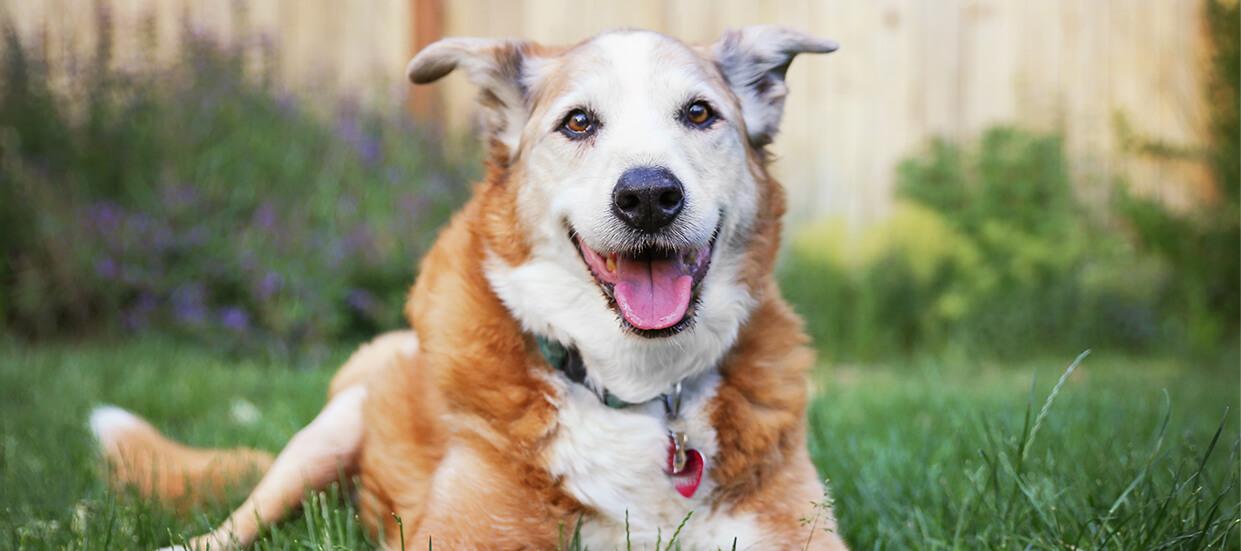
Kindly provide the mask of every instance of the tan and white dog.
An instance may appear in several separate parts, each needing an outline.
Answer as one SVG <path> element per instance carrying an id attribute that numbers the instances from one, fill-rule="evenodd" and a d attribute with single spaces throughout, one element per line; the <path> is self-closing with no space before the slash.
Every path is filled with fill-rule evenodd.
<path id="1" fill-rule="evenodd" d="M 431 45 L 413 59 L 407 71 L 413 83 L 429 83 L 460 69 L 480 88 L 489 172 L 425 258 L 406 310 L 414 331 L 385 335 L 358 350 L 333 379 L 325 409 L 274 458 L 251 450 L 195 450 L 170 442 L 139 418 L 115 408 L 98 409 L 91 420 L 117 485 L 132 485 L 151 498 L 184 505 L 212 493 L 250 468 L 266 472 L 246 502 L 220 528 L 189 543 L 194 548 L 250 545 L 263 525 L 281 520 L 298 506 L 306 488 L 322 488 L 344 473 L 357 478 L 362 519 L 388 545 L 453 549 L 554 549 L 577 530 L 588 549 L 649 548 L 675 532 L 683 549 L 844 549 L 806 447 L 807 370 L 814 362 L 799 320 L 781 297 L 772 274 L 785 200 L 782 189 L 768 174 L 766 151 L 782 119 L 786 71 L 795 54 L 832 52 L 837 46 L 787 27 L 759 26 L 726 32 L 717 43 L 696 47 L 653 32 L 616 29 L 571 47 L 551 48 L 516 40 L 448 39 Z"/>

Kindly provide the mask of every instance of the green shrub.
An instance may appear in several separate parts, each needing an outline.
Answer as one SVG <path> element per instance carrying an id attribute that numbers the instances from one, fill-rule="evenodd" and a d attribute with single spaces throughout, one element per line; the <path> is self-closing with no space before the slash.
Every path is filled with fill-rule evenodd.
<path id="1" fill-rule="evenodd" d="M 1241 9 L 1236 1 L 1205 0 L 1207 36 L 1213 51 L 1209 62 L 1204 93 L 1210 116 L 1208 143 L 1205 151 L 1191 153 L 1193 157 L 1203 159 L 1213 178 L 1212 196 L 1184 212 L 1170 210 L 1157 201 L 1132 195 L 1122 187 L 1116 198 L 1116 207 L 1139 249 L 1159 257 L 1170 269 L 1168 278 L 1158 292 L 1158 308 L 1173 320 L 1174 329 L 1195 349 L 1209 349 L 1220 342 L 1236 342 L 1241 319 L 1241 151 Z M 1175 148 L 1144 147 L 1139 154 L 1156 157 L 1176 157 Z M 1139 139 L 1144 144 L 1154 143 L 1150 140 Z"/>
<path id="2" fill-rule="evenodd" d="M 1185 264 L 1118 227 L 1104 223 L 1075 197 L 1060 137 L 998 126 L 985 132 L 974 148 L 936 140 L 925 153 L 902 162 L 897 175 L 901 199 L 890 219 L 855 238 L 830 221 L 805 228 L 796 237 L 782 273 L 784 290 L 807 318 L 809 330 L 828 357 L 838 360 L 868 360 L 926 352 L 955 352 L 1011 358 L 1038 352 L 1066 354 L 1095 346 L 1129 351 L 1214 349 L 1227 338 L 1220 309 L 1195 317 L 1194 286 L 1180 283 L 1209 271 L 1215 259 L 1204 253 L 1221 244 L 1204 242 L 1190 254 L 1203 254 L 1194 264 Z"/>
<path id="3" fill-rule="evenodd" d="M 315 351 L 334 339 L 356 338 L 399 325 L 404 295 L 413 280 L 418 259 L 467 190 L 467 174 L 445 158 L 434 134 L 395 108 L 382 112 L 360 109 L 348 101 L 311 111 L 302 101 L 274 87 L 263 69 L 255 75 L 253 53 L 218 44 L 208 36 L 183 32 L 180 59 L 167 68 L 130 72 L 111 70 L 105 46 L 66 91 L 51 87 L 46 59 L 9 29 L 0 61 L 0 303 L 0 322 L 7 331 L 34 337 L 89 333 L 118 334 L 157 329 L 226 347 L 261 348 L 287 355 Z M 272 67 L 271 59 L 260 56 L 258 66 Z"/>

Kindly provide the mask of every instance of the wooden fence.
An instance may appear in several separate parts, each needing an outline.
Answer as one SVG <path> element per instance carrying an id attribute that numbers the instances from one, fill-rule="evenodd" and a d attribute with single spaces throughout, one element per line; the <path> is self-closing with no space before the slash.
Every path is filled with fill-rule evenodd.
<path id="1" fill-rule="evenodd" d="M 1212 195 L 1204 169 L 1195 161 L 1141 158 L 1128 153 L 1116 122 L 1123 118 L 1136 135 L 1193 150 L 1201 146 L 1207 122 L 1201 90 L 1207 46 L 1203 37 L 1200 2 L 1193 0 L 678 0 L 233 0 L 0 0 L 24 35 L 37 36 L 54 58 L 65 60 L 93 51 L 97 13 L 107 12 L 116 29 L 117 63 L 159 61 L 173 56 L 182 21 L 232 41 L 255 35 L 279 52 L 279 76 L 291 89 L 355 94 L 373 101 L 401 100 L 409 91 L 402 77 L 405 64 L 415 49 L 438 36 L 519 36 L 549 43 L 575 42 L 612 26 L 652 28 L 693 42 L 712 42 L 724 28 L 760 23 L 790 24 L 841 42 L 842 50 L 827 56 L 802 56 L 787 76 L 791 89 L 783 130 L 772 149 L 780 156 L 774 169 L 791 190 L 793 217 L 842 215 L 857 226 L 882 218 L 892 207 L 895 164 L 937 134 L 967 140 L 989 125 L 1005 122 L 1064 132 L 1085 197 L 1105 193 L 1103 186 L 1089 186 L 1123 174 L 1140 190 L 1181 206 Z M 474 92 L 458 74 L 431 91 L 451 128 L 468 130 Z"/>

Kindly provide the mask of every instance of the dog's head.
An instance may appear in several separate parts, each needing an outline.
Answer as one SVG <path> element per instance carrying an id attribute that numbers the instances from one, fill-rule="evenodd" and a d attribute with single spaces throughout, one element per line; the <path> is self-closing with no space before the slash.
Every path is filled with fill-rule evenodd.
<path id="1" fill-rule="evenodd" d="M 481 90 L 484 132 L 491 151 L 492 185 L 506 187 L 512 204 L 510 215 L 525 254 L 491 261 L 487 275 L 510 310 L 530 330 L 575 343 L 602 378 L 609 379 L 607 364 L 636 364 L 616 370 L 685 372 L 717 360 L 732 342 L 753 305 L 757 282 L 744 276 L 759 228 L 782 211 L 775 185 L 766 175 L 763 149 L 778 129 L 786 92 L 784 76 L 795 54 L 833 51 L 837 45 L 783 26 L 759 26 L 729 31 L 714 45 L 695 47 L 656 33 L 632 30 L 611 31 L 567 49 L 551 49 L 518 40 L 449 39 L 434 43 L 412 60 L 407 73 L 415 83 L 432 82 L 460 67 Z M 599 380 L 623 398 L 638 398 L 665 383 L 653 380 L 651 386 Z M 775 248 L 774 238 L 761 246 Z"/>

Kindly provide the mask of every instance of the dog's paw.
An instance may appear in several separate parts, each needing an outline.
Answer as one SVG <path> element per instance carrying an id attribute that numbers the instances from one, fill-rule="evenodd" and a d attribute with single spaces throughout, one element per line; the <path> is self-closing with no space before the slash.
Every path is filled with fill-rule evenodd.
<path id="1" fill-rule="evenodd" d="M 235 538 L 219 534 L 216 532 L 209 533 L 198 536 L 192 539 L 184 545 L 173 545 L 159 549 L 158 551 L 229 551 L 243 548 Z"/>

